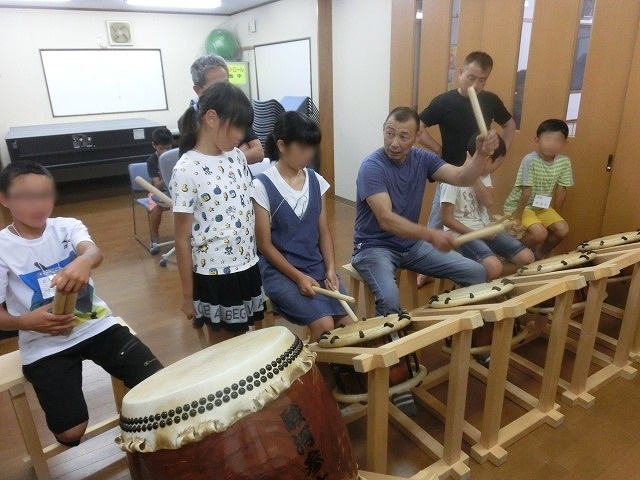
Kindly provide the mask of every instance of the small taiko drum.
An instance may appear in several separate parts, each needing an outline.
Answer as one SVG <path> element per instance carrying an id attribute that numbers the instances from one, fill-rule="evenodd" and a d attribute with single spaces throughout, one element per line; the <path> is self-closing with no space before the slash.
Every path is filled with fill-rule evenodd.
<path id="1" fill-rule="evenodd" d="M 134 387 L 123 399 L 121 415 L 121 433 L 117 441 L 127 453 L 131 475 L 134 480 L 188 479 L 251 480 L 313 480 L 320 478 L 340 480 L 357 479 L 358 475 L 347 432 L 337 406 L 314 363 L 315 356 L 302 341 L 284 327 L 273 327 L 249 333 L 207 348 L 169 366 Z"/>
<path id="2" fill-rule="evenodd" d="M 520 267 L 517 271 L 517 275 L 528 276 L 534 276 L 540 274 L 574 268 L 580 266 L 586 266 L 596 258 L 597 254 L 592 251 L 580 251 L 551 257 Z M 541 314 L 545 315 L 554 312 L 555 299 L 551 299 L 527 310 L 531 313 Z M 572 307 L 573 310 L 581 309 L 586 303 L 587 288 L 575 291 Z"/>
<path id="3" fill-rule="evenodd" d="M 429 300 L 428 305 L 432 308 L 448 308 L 456 306 L 461 306 L 480 303 L 490 299 L 494 299 L 505 296 L 514 289 L 515 285 L 513 281 L 505 278 L 496 280 L 457 289 L 433 296 Z"/>
<path id="4" fill-rule="evenodd" d="M 444 309 L 458 306 L 462 306 L 485 303 L 489 301 L 492 303 L 500 302 L 509 298 L 509 294 L 515 287 L 515 283 L 511 280 L 507 278 L 503 278 L 487 282 L 457 289 L 432 296 L 428 303 L 429 307 L 437 309 Z M 471 353 L 475 355 L 490 353 L 491 345 L 490 335 L 484 335 L 484 338 L 476 338 L 479 336 L 474 333 L 473 344 Z M 525 338 L 527 334 L 526 329 L 520 327 L 519 323 L 514 324 L 514 335 L 512 341 L 512 345 L 517 344 Z M 450 353 L 450 341 L 448 340 L 443 347 L 443 352 Z"/>
<path id="5" fill-rule="evenodd" d="M 362 320 L 327 332 L 323 333 L 318 341 L 318 345 L 323 348 L 334 348 L 346 346 L 355 346 L 375 348 L 402 337 L 406 335 L 406 329 L 411 322 L 411 317 L 405 313 Z M 352 366 L 333 364 L 329 364 L 335 376 L 336 386 L 333 393 L 336 400 L 345 403 L 367 402 L 367 374 L 356 372 Z M 399 363 L 394 365 L 390 368 L 389 395 L 406 391 L 416 386 L 423 380 L 427 373 L 426 368 L 418 363 L 417 355 L 414 353 L 401 358 Z"/>
<path id="6" fill-rule="evenodd" d="M 517 271 L 518 275 L 528 276 L 557 271 L 573 268 L 579 266 L 583 266 L 592 261 L 596 258 L 597 254 L 592 251 L 582 251 L 580 252 L 575 252 L 554 256 L 519 267 Z"/>
<path id="7" fill-rule="evenodd" d="M 640 228 L 638 230 L 601 237 L 593 240 L 583 242 L 576 248 L 580 251 L 590 251 L 627 244 L 631 243 L 640 242 Z"/>

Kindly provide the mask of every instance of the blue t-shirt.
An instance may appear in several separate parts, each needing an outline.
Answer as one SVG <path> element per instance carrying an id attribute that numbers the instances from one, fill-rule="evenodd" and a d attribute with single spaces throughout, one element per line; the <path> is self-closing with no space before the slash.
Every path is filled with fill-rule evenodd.
<path id="1" fill-rule="evenodd" d="M 418 222 L 427 181 L 431 181 L 434 173 L 447 162 L 436 155 L 428 151 L 413 147 L 402 164 L 398 164 L 389 159 L 383 148 L 376 150 L 362 162 L 357 178 L 356 218 L 354 240 L 354 253 L 364 248 L 383 247 L 398 250 L 408 250 L 417 240 L 399 237 L 382 229 L 366 200 L 373 195 L 385 192 L 390 195 L 393 212 L 413 222 Z"/>

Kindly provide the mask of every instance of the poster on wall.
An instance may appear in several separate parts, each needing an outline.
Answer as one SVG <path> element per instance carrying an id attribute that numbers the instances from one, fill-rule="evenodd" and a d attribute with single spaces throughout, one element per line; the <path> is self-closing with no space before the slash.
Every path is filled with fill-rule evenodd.
<path id="1" fill-rule="evenodd" d="M 249 66 L 248 62 L 227 62 L 229 73 L 229 82 L 243 90 L 247 97 L 251 98 L 250 92 L 249 71 Z"/>

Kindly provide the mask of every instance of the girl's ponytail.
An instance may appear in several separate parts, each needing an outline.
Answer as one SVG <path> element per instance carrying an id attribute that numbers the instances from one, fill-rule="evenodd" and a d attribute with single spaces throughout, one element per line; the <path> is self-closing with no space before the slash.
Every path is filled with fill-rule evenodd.
<path id="1" fill-rule="evenodd" d="M 274 133 L 272 133 L 267 136 L 265 144 L 265 154 L 266 158 L 268 158 L 272 161 L 276 161 L 279 159 L 280 153 L 278 149 L 276 139 Z"/>
<path id="2" fill-rule="evenodd" d="M 196 144 L 199 119 L 198 116 L 198 107 L 196 103 L 187 109 L 183 115 L 181 121 L 181 133 L 179 145 L 179 153 L 180 155 L 194 148 Z"/>

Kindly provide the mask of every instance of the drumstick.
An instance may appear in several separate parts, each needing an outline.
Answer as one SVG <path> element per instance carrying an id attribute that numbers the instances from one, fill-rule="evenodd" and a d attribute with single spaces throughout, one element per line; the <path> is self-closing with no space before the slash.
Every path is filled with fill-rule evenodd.
<path id="1" fill-rule="evenodd" d="M 56 292 L 54 298 L 52 310 L 52 313 L 56 315 L 63 315 L 65 310 L 68 295 L 60 292 Z"/>
<path id="2" fill-rule="evenodd" d="M 491 237 L 500 232 L 504 230 L 507 226 L 503 223 L 499 223 L 479 230 L 474 231 L 461 235 L 454 240 L 457 247 L 458 247 L 465 243 L 475 240 Z"/>
<path id="3" fill-rule="evenodd" d="M 56 292 L 54 299 L 52 310 L 52 313 L 58 315 L 63 315 L 70 314 L 74 313 L 77 299 L 77 293 L 68 293 Z"/>
<path id="4" fill-rule="evenodd" d="M 350 317 L 354 322 L 358 322 L 359 320 L 357 316 L 353 311 L 347 302 L 355 304 L 355 298 L 344 295 L 337 291 L 333 291 L 321 288 L 321 287 L 312 286 L 312 289 L 317 293 L 321 294 L 337 299 L 341 305 L 345 310 Z"/>
<path id="5" fill-rule="evenodd" d="M 354 323 L 359 321 L 359 319 L 355 313 L 346 301 L 342 299 L 337 300 L 345 310 L 349 316 L 354 322 Z"/>
<path id="6" fill-rule="evenodd" d="M 347 302 L 355 304 L 355 299 L 352 297 L 343 294 L 338 291 L 333 291 L 315 286 L 310 287 L 317 293 L 325 295 L 339 300 L 343 300 Z"/>
<path id="7" fill-rule="evenodd" d="M 483 137 L 486 137 L 488 133 L 487 127 L 482 113 L 475 88 L 471 85 L 468 89 L 468 94 L 478 127 L 480 132 Z"/>
<path id="8" fill-rule="evenodd" d="M 151 193 L 155 195 L 164 203 L 169 206 L 173 204 L 172 199 L 160 190 L 143 178 L 138 175 L 135 179 L 136 183 Z"/>

